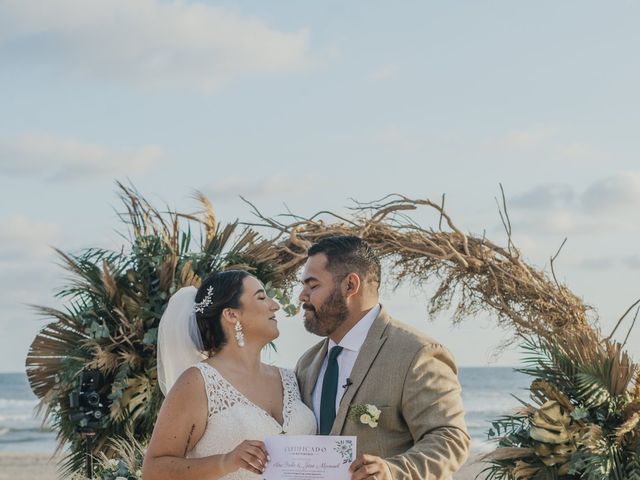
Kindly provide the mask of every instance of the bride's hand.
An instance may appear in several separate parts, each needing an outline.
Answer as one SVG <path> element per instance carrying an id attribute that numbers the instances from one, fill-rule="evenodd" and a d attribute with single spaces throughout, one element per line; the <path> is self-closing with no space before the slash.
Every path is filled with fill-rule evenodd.
<path id="1" fill-rule="evenodd" d="M 268 456 L 263 442 L 259 441 L 245 440 L 230 452 L 224 455 L 224 463 L 229 467 L 228 471 L 232 472 L 242 468 L 257 474 L 262 474 L 266 465 Z"/>

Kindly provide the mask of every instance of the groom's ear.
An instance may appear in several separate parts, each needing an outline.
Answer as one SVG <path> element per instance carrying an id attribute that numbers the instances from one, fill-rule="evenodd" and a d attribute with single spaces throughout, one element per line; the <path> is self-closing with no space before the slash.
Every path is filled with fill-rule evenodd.
<path id="1" fill-rule="evenodd" d="M 344 283 L 345 295 L 348 297 L 353 295 L 359 292 L 361 287 L 361 281 L 359 276 L 355 273 L 350 273 L 345 277 Z"/>

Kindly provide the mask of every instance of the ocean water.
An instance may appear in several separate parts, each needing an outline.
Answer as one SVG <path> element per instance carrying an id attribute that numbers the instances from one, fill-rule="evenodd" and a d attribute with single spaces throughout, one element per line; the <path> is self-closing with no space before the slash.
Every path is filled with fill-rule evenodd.
<path id="1" fill-rule="evenodd" d="M 472 451 L 479 453 L 491 451 L 495 448 L 494 444 L 487 441 L 487 436 L 492 420 L 509 413 L 521 405 L 514 396 L 526 401 L 530 399 L 527 389 L 531 382 L 531 377 L 519 373 L 508 367 L 464 367 L 459 369 L 459 379 L 462 386 L 462 395 L 466 416 L 467 427 L 472 440 Z"/>
<path id="2" fill-rule="evenodd" d="M 513 395 L 527 400 L 527 393 L 524 389 L 529 385 L 529 378 L 508 368 L 497 367 L 481 368 L 460 368 L 459 377 L 463 390 L 463 400 L 466 412 L 466 421 L 472 440 L 472 448 L 476 453 L 493 449 L 487 441 L 487 434 L 491 420 L 511 411 L 519 405 Z M 34 412 L 39 401 L 31 391 L 25 374 L 19 373 L 0 374 L 0 453 L 8 452 L 15 453 L 53 453 L 56 447 L 55 435 Z"/>
<path id="3" fill-rule="evenodd" d="M 29 386 L 26 374 L 20 373 L 1 373 L 0 378 L 0 453 L 8 452 L 15 453 L 53 453 L 56 447 L 55 433 L 43 423 L 42 418 L 35 415 L 35 410 L 38 403 L 37 397 L 33 394 Z"/>

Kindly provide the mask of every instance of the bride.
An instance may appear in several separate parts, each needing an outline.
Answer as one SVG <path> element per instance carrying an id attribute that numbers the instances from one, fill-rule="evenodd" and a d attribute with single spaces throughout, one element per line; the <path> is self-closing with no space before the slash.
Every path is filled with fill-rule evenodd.
<path id="1" fill-rule="evenodd" d="M 263 443 L 265 436 L 282 434 L 305 435 L 316 433 L 316 422 L 313 412 L 302 403 L 295 375 L 291 370 L 270 366 L 261 362 L 261 352 L 264 346 L 279 336 L 275 313 L 280 305 L 267 295 L 261 283 L 246 271 L 233 270 L 209 275 L 196 292 L 195 286 L 183 288 L 173 295 L 161 320 L 158 337 L 158 380 L 166 397 L 160 410 L 144 461 L 143 474 L 144 480 L 187 479 L 259 479 L 269 458 Z"/>

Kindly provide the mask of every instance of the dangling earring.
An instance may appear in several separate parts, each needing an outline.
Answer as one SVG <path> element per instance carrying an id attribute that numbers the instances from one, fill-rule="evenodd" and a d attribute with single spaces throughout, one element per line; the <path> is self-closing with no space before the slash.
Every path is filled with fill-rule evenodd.
<path id="1" fill-rule="evenodd" d="M 235 326 L 235 337 L 239 346 L 244 348 L 245 344 L 244 337 L 242 326 L 240 322 L 236 321 Z"/>

